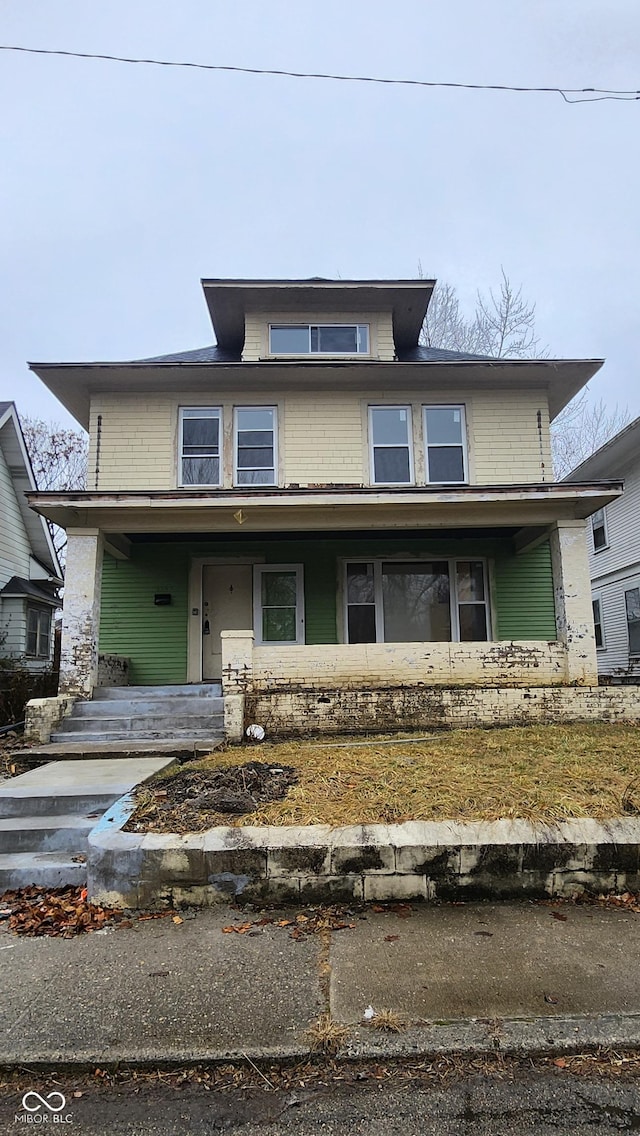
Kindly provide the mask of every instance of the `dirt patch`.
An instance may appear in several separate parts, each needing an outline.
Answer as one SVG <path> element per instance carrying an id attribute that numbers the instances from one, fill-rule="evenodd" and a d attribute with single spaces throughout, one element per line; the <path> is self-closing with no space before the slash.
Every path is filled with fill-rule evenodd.
<path id="1" fill-rule="evenodd" d="M 252 761 L 237 765 L 203 768 L 200 762 L 197 768 L 180 767 L 178 774 L 173 770 L 140 789 L 137 796 L 138 808 L 125 827 L 129 831 L 140 831 L 149 827 L 159 831 L 197 832 L 219 825 L 229 824 L 235 817 L 253 814 L 266 805 L 283 800 L 291 787 L 298 783 L 299 777 L 295 768 L 291 766 L 257 761 Z"/>

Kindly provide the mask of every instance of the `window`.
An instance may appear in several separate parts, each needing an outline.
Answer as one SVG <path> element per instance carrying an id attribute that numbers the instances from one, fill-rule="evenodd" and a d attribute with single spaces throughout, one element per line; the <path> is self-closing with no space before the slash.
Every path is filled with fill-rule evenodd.
<path id="1" fill-rule="evenodd" d="M 301 565 L 259 565 L 254 567 L 254 616 L 256 640 L 259 644 L 275 643 L 286 644 L 304 643 L 304 623 L 303 570 Z"/>
<path id="2" fill-rule="evenodd" d="M 490 635 L 485 563 L 480 560 L 434 560 L 430 561 L 353 561 L 346 564 L 345 598 L 346 602 L 346 635 L 348 643 L 486 641 Z"/>
<path id="3" fill-rule="evenodd" d="M 219 408 L 180 408 L 180 483 L 181 487 L 192 486 L 220 486 L 220 454 L 221 412 Z"/>
<path id="4" fill-rule="evenodd" d="M 466 437 L 464 406 L 460 405 L 450 406 L 424 406 L 424 423 L 426 454 L 426 478 L 428 483 L 452 484 L 465 483 L 468 479 L 467 470 Z"/>
<path id="5" fill-rule="evenodd" d="M 605 649 L 604 631 L 601 601 L 600 597 L 592 597 L 592 603 L 596 648 L 601 649 Z"/>
<path id="6" fill-rule="evenodd" d="M 625 598 L 629 643 L 629 654 L 632 658 L 640 656 L 640 589 L 638 587 L 625 591 Z"/>
<path id="7" fill-rule="evenodd" d="M 32 607 L 27 607 L 27 631 L 26 652 L 28 656 L 48 659 L 50 655 L 51 637 L 51 624 L 52 614 L 50 610 Z"/>
<path id="8" fill-rule="evenodd" d="M 390 485 L 411 484 L 413 480 L 411 438 L 411 412 L 408 406 L 369 407 L 370 460 L 373 483 Z"/>
<path id="9" fill-rule="evenodd" d="M 318 325 L 270 325 L 270 354 L 348 354 L 369 354 L 369 325 L 328 324 Z"/>
<path id="10" fill-rule="evenodd" d="M 239 486 L 248 485 L 273 485 L 277 484 L 276 473 L 276 407 L 248 407 L 235 409 L 235 484 Z"/>
<path id="11" fill-rule="evenodd" d="M 594 550 L 596 552 L 608 547 L 608 538 L 605 511 L 604 508 L 598 510 L 592 515 L 591 520 Z"/>

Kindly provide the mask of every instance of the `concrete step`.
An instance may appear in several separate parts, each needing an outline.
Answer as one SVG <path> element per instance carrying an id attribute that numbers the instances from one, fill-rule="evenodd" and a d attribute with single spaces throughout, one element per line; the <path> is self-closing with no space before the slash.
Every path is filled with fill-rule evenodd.
<path id="1" fill-rule="evenodd" d="M 213 696 L 206 699 L 199 697 L 176 696 L 168 699 L 163 698 L 113 698 L 75 703 L 70 719 L 95 719 L 117 717 L 128 717 L 148 715 L 158 715 L 169 713 L 173 715 L 210 714 L 222 714 L 224 706 L 223 697 Z"/>
<path id="2" fill-rule="evenodd" d="M 48 816 L 101 814 L 122 795 L 169 764 L 173 758 L 167 755 L 154 755 L 123 758 L 119 756 L 101 760 L 53 761 L 2 783 L 0 787 L 0 818 Z"/>
<path id="3" fill-rule="evenodd" d="M 211 733 L 223 730 L 224 720 L 223 713 L 198 715 L 169 715 L 165 714 L 130 717 L 123 716 L 67 718 L 63 724 L 63 732 L 85 735 L 92 732 L 119 732 L 145 734 L 150 730 L 155 734 L 165 732 L 169 735 L 176 730 L 207 730 Z"/>
<path id="4" fill-rule="evenodd" d="M 171 726 L 163 730 L 144 728 L 134 731 L 125 729 L 74 731 L 59 731 L 52 734 L 51 742 L 56 745 L 86 743 L 97 743 L 119 741 L 128 743 L 136 741 L 141 742 L 155 741 L 172 742 L 177 746 L 180 742 L 195 741 L 210 741 L 212 746 L 218 745 L 222 738 L 222 731 L 210 723 L 204 728 L 175 728 Z"/>
<path id="5" fill-rule="evenodd" d="M 98 687 L 93 690 L 93 701 L 100 701 L 109 699 L 136 698 L 148 699 L 182 697 L 199 698 L 218 697 L 222 695 L 221 683 L 203 683 L 196 684 L 153 686 Z"/>
<path id="6" fill-rule="evenodd" d="M 0 854 L 28 852 L 61 852 L 78 853 L 85 852 L 88 846 L 88 834 L 99 818 L 99 813 L 93 816 L 69 814 L 6 818 L 0 821 Z"/>
<path id="7" fill-rule="evenodd" d="M 62 852 L 41 853 L 24 852 L 12 854 L 0 854 L 0 894 L 6 891 L 34 885 L 50 888 L 72 885 L 79 886 L 86 883 L 87 875 L 86 862 L 78 863 Z"/>

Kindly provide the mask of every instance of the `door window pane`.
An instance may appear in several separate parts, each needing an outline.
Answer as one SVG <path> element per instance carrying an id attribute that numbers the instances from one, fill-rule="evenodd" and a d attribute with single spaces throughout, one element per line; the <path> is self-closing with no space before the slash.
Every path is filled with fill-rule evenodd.
<path id="1" fill-rule="evenodd" d="M 449 574 L 447 561 L 430 563 L 390 563 L 382 565 L 382 586 L 385 642 L 413 642 L 450 641 L 451 635 Z"/>

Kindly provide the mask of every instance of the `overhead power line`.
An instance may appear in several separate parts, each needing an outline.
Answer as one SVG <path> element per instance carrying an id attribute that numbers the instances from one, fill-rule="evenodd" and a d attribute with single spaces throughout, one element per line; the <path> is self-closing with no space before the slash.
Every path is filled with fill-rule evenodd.
<path id="1" fill-rule="evenodd" d="M 8 45 L 0 45 L 0 50 L 6 51 L 123 63 L 224 72 L 303 79 L 308 79 L 418 87 L 544 94 L 558 94 L 569 104 L 610 100 L 631 101 L 640 99 L 640 90 L 614 90 L 591 87 L 581 88 L 570 88 L 542 86 L 515 86 L 503 84 L 487 84 L 388 78 L 368 76 L 305 72 L 180 61 L 126 57 L 104 54 Z"/>

